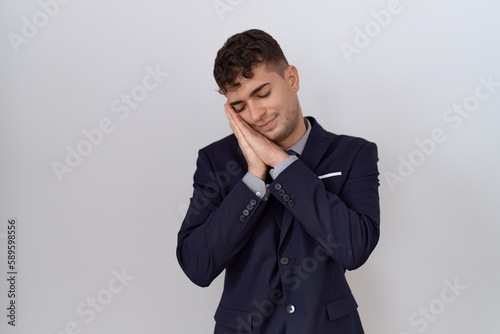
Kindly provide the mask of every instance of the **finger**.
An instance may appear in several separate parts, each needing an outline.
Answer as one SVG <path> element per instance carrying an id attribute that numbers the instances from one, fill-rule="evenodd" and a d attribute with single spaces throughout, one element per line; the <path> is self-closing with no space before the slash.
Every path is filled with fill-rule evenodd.
<path id="1" fill-rule="evenodd" d="M 228 119 L 235 121 L 236 116 L 239 116 L 235 111 L 233 107 L 230 104 L 229 106 L 229 102 L 226 102 L 224 106 L 226 115 Z"/>
<path id="2" fill-rule="evenodd" d="M 247 123 L 238 113 L 236 113 L 232 107 L 228 105 L 227 112 L 228 116 L 241 133 L 241 135 L 245 137 L 248 142 L 248 140 L 252 141 L 256 139 L 257 138 L 265 139 L 265 136 L 264 136 Z"/>
<path id="3" fill-rule="evenodd" d="M 233 107 L 226 103 L 225 108 L 226 114 L 228 118 L 232 129 L 239 141 L 244 141 L 246 145 L 249 145 L 248 139 L 252 137 L 252 133 L 254 130 L 234 111 Z"/>
<path id="4" fill-rule="evenodd" d="M 229 121 L 229 124 L 239 143 L 244 145 L 248 145 L 248 144 L 238 125 L 237 125 L 231 112 L 231 110 L 234 114 L 234 111 L 231 106 L 227 103 L 224 106 L 226 115 Z"/>
<path id="5" fill-rule="evenodd" d="M 232 106 L 231 107 L 227 101 L 225 107 L 226 114 L 229 120 L 232 130 L 239 142 L 241 147 L 248 147 L 258 155 L 262 159 L 261 155 L 266 156 L 266 151 L 268 151 L 270 142 L 264 135 L 257 131 L 248 124 L 239 114 L 235 112 Z"/>
<path id="6" fill-rule="evenodd" d="M 224 109 L 227 117 L 228 119 L 232 118 L 231 113 L 230 115 L 229 109 L 230 107 L 228 102 L 227 101 L 224 105 Z"/>
<path id="7" fill-rule="evenodd" d="M 226 114 L 228 118 L 233 120 L 232 121 L 241 129 L 239 130 L 248 129 L 252 129 L 241 117 L 228 102 L 226 102 L 225 107 Z"/>

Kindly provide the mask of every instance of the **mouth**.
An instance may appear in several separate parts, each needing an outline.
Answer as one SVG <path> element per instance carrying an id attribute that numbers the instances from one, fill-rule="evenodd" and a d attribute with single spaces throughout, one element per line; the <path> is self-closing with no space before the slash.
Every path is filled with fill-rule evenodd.
<path id="1" fill-rule="evenodd" d="M 267 131 L 272 128 L 275 122 L 277 116 L 275 115 L 272 119 L 262 125 L 259 125 L 258 128 L 263 131 Z"/>

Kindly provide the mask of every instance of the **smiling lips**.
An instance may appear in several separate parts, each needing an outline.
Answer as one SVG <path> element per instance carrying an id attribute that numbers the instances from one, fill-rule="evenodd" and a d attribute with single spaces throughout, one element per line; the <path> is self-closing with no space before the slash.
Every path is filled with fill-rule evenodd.
<path id="1" fill-rule="evenodd" d="M 266 123 L 262 124 L 264 125 L 259 125 L 258 128 L 264 131 L 266 131 L 270 129 L 274 124 L 274 122 L 276 118 L 276 116 L 274 116 L 271 120 Z"/>

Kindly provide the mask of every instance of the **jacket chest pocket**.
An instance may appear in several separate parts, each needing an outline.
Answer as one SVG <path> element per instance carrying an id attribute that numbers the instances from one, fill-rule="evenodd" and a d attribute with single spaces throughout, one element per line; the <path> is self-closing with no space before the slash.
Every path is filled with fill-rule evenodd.
<path id="1" fill-rule="evenodd" d="M 340 193 L 341 190 L 345 182 L 345 177 L 344 175 L 340 175 L 338 176 L 334 176 L 326 178 L 321 179 L 325 187 L 325 188 L 328 192 L 332 192 L 336 194 Z"/>

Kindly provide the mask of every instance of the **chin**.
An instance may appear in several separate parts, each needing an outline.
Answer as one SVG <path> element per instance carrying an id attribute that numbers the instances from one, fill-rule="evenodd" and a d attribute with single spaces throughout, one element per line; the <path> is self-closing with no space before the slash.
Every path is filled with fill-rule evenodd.
<path id="1" fill-rule="evenodd" d="M 278 131 L 273 132 L 275 133 L 270 134 L 267 136 L 266 137 L 270 140 L 276 143 L 278 143 L 283 141 L 289 136 L 284 134 L 283 134 Z"/>

